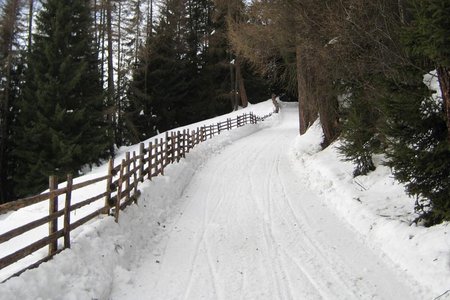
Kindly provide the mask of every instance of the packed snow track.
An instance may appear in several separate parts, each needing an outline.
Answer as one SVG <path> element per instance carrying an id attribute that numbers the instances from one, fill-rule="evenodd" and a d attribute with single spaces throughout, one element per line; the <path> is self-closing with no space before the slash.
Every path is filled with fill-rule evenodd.
<path id="1" fill-rule="evenodd" d="M 377 249 L 366 244 L 360 236 L 325 205 L 318 195 L 311 191 L 297 179 L 287 150 L 298 133 L 298 113 L 295 105 L 284 104 L 282 110 L 273 126 L 265 127 L 248 137 L 238 140 L 204 163 L 192 178 L 182 196 L 183 205 L 176 217 L 166 224 L 164 236 L 154 249 L 148 249 L 147 254 L 126 282 L 118 279 L 114 286 L 109 299 L 415 299 L 414 292 L 404 275 Z"/>

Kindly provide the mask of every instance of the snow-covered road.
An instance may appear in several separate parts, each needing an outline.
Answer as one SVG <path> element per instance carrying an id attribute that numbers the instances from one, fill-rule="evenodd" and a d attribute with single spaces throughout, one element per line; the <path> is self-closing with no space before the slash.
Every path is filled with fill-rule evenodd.
<path id="1" fill-rule="evenodd" d="M 331 211 L 315 193 L 311 191 L 297 179 L 287 150 L 298 133 L 298 114 L 296 106 L 285 104 L 276 124 L 261 130 L 226 147 L 217 155 L 205 162 L 200 171 L 196 172 L 182 195 L 183 201 L 176 214 L 165 226 L 162 240 L 142 258 L 136 270 L 130 270 L 131 278 L 116 281 L 109 299 L 323 299 L 415 299 L 414 290 L 403 273 L 396 269 L 382 252 L 366 244 L 361 236 Z"/>

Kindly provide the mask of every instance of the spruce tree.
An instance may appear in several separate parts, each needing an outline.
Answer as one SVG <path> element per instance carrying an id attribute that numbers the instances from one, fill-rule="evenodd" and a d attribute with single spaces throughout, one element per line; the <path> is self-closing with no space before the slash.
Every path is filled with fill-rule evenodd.
<path id="1" fill-rule="evenodd" d="M 95 163 L 101 158 L 107 156 L 110 142 L 107 136 L 107 126 L 104 115 L 106 111 L 98 66 L 97 55 L 94 48 L 89 0 L 48 0 L 43 3 L 43 7 L 37 19 L 37 30 L 28 60 L 28 66 L 23 98 L 20 104 L 19 124 L 15 155 L 18 162 L 16 175 L 17 193 L 23 195 L 37 192 L 45 186 L 50 174 L 64 176 L 68 173 L 77 174 L 83 165 Z"/>
<path id="2" fill-rule="evenodd" d="M 409 10 L 408 11 L 411 20 L 404 31 L 403 40 L 407 50 L 413 55 L 430 60 L 437 72 L 442 96 L 444 117 L 447 125 L 447 138 L 450 145 L 450 17 L 450 0 L 407 0 Z"/>
<path id="3" fill-rule="evenodd" d="M 386 139 L 388 162 L 396 179 L 405 184 L 407 193 L 417 198 L 416 209 L 420 214 L 420 219 L 425 220 L 426 225 L 432 225 L 450 219 L 450 149 L 447 139 L 447 130 L 442 111 L 442 105 L 430 96 L 431 92 L 423 83 L 423 71 L 414 67 L 407 68 L 403 67 L 399 72 L 402 80 L 386 80 L 383 114 L 385 119 L 384 131 L 387 137 Z"/>
<path id="4" fill-rule="evenodd" d="M 340 152 L 344 155 L 344 160 L 348 161 L 352 161 L 355 167 L 353 174 L 354 176 L 365 175 L 376 169 L 372 159 L 373 154 L 381 152 L 381 134 L 379 129 L 380 117 L 379 110 L 376 105 L 377 99 L 370 95 L 372 91 L 365 88 L 368 84 L 361 84 L 361 82 L 345 83 L 345 89 L 351 88 L 351 93 L 347 93 L 346 99 L 342 105 L 342 116 L 344 120 L 342 127 Z M 372 79 L 371 85 L 375 84 Z"/>
<path id="5" fill-rule="evenodd" d="M 14 171 L 14 161 L 11 154 L 13 147 L 13 124 L 16 120 L 17 108 L 17 100 L 20 94 L 20 82 L 23 68 L 22 65 L 18 42 L 18 37 L 20 30 L 20 26 L 19 22 L 21 5 L 19 0 L 8 0 L 1 5 L 0 12 L 0 203 L 12 200 L 14 199 L 13 188 L 12 175 Z"/>

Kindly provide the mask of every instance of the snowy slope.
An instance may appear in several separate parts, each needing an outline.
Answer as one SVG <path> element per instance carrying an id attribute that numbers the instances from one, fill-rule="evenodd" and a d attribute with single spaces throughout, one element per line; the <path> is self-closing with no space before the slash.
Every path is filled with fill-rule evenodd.
<path id="1" fill-rule="evenodd" d="M 404 195 L 401 187 L 388 177 L 388 170 L 382 167 L 368 177 L 351 179 L 351 165 L 339 162 L 334 146 L 319 153 L 321 133 L 317 124 L 304 136 L 298 138 L 298 113 L 294 104 L 284 104 L 281 114 L 257 125 L 249 125 L 223 134 L 198 146 L 180 163 L 168 167 L 165 176 L 143 184 L 140 188 L 143 192 L 138 205 L 129 207 L 121 216 L 119 225 L 109 217 L 101 218 L 75 232 L 72 249 L 64 251 L 48 263 L 0 285 L 0 299 L 226 299 L 433 299 L 450 288 L 448 223 L 429 229 L 408 226 L 413 202 Z M 0 217 L 0 233 L 12 221 L 17 222 L 48 208 L 44 205 L 36 206 Z M 246 109 L 260 115 L 272 111 L 272 105 L 269 101 Z M 104 166 L 94 170 L 89 176 L 106 172 Z M 223 116 L 204 123 L 217 122 L 231 116 Z M 136 145 L 120 152 L 138 150 Z"/>

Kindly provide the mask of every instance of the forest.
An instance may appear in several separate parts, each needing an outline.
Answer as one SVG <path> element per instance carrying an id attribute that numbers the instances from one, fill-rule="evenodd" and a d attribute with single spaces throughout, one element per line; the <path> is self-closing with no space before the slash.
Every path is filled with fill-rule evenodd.
<path id="1" fill-rule="evenodd" d="M 354 176 L 364 175 L 374 170 L 373 155 L 382 154 L 396 179 L 405 185 L 407 193 L 416 199 L 416 209 L 426 226 L 450 220 L 450 23 L 450 0 L 328 0 L 324 1 L 304 0 L 112 0 L 2 0 L 0 11 L 0 204 L 44 190 L 50 175 L 81 174 L 91 166 L 113 155 L 120 146 L 138 143 L 166 130 L 222 114 L 269 98 L 271 93 L 295 99 L 299 102 L 299 133 L 303 134 L 319 118 L 324 134 L 321 147 L 325 148 L 338 138 L 342 141 L 341 156 L 355 164 Z M 437 78 L 440 86 L 434 91 L 424 78 Z"/>

